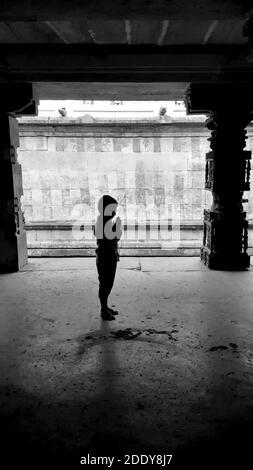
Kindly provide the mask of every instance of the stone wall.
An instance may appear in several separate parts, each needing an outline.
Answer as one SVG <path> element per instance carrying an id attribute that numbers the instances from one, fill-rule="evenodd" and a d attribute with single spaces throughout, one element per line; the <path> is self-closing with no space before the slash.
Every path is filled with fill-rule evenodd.
<path id="1" fill-rule="evenodd" d="M 119 201 L 120 214 L 124 227 L 124 234 L 121 245 L 125 254 L 135 254 L 140 250 L 145 254 L 197 254 L 196 249 L 201 245 L 203 208 L 211 205 L 211 194 L 204 189 L 205 154 L 209 149 L 208 137 L 209 133 L 201 122 L 188 119 L 180 122 L 162 123 L 113 123 L 75 123 L 71 120 L 53 121 L 22 119 L 20 123 L 20 139 L 19 158 L 23 171 L 24 197 L 23 201 L 30 254 L 92 254 L 94 245 L 91 227 L 97 212 L 97 201 L 102 194 L 109 193 Z M 250 200 L 248 205 L 249 219 L 253 219 L 253 198 L 250 194 Z M 253 147 L 253 131 L 249 129 L 248 149 Z"/>

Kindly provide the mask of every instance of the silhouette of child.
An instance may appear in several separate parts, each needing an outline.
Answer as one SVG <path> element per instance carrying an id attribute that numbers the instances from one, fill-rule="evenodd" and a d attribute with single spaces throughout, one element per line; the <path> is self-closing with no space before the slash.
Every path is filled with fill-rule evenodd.
<path id="1" fill-rule="evenodd" d="M 98 202 L 98 208 L 99 214 L 96 221 L 95 228 L 95 236 L 97 240 L 96 257 L 96 261 L 99 283 L 99 290 L 98 294 L 101 306 L 101 317 L 105 320 L 115 320 L 114 315 L 118 315 L 118 312 L 108 307 L 108 298 L 112 289 L 116 273 L 117 263 L 119 261 L 118 242 L 122 234 L 120 218 L 116 214 L 118 204 L 115 198 L 108 195 L 103 195 Z"/>

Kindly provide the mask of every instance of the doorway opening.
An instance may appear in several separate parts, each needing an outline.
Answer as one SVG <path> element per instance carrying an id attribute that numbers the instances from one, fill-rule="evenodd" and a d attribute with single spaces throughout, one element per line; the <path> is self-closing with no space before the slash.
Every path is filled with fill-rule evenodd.
<path id="1" fill-rule="evenodd" d="M 204 208 L 210 206 L 212 196 L 204 188 L 205 154 L 208 150 L 208 133 L 203 124 L 206 116 L 187 116 L 183 101 L 66 100 L 41 100 L 37 117 L 23 117 L 19 119 L 20 139 L 19 160 L 22 165 L 24 194 L 23 203 L 26 225 L 29 256 L 94 256 L 95 242 L 92 229 L 96 215 L 98 198 L 103 194 L 109 193 L 118 200 L 120 214 L 123 224 L 123 234 L 120 246 L 122 256 L 198 256 L 202 240 L 202 217 Z"/>

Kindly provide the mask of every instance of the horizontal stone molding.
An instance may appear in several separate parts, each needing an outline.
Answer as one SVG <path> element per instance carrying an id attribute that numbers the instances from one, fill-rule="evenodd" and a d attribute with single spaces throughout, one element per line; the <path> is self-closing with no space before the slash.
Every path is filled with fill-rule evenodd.
<path id="1" fill-rule="evenodd" d="M 103 138 L 108 136 L 117 138 L 122 137 L 140 136 L 145 137 L 168 137 L 168 135 L 182 137 L 190 135 L 196 132 L 204 136 L 211 134 L 204 126 L 205 118 L 196 118 L 198 119 L 184 118 L 181 120 L 172 118 L 167 122 L 158 122 L 154 120 L 143 122 L 134 121 L 124 122 L 98 122 L 90 123 L 80 122 L 80 119 L 70 120 L 50 119 L 50 121 L 35 119 L 19 119 L 19 126 L 20 136 L 36 136 L 38 137 L 42 135 L 53 136 L 67 137 L 71 136 L 76 137 L 99 137 Z M 253 124 L 252 131 L 253 133 Z"/>
<path id="2" fill-rule="evenodd" d="M 199 257 L 199 248 L 192 248 L 168 249 L 163 249 L 141 248 L 135 249 L 129 248 L 122 250 L 120 256 L 123 257 L 136 257 L 140 256 L 144 257 L 161 257 L 161 256 L 165 257 L 192 256 Z M 31 257 L 95 257 L 95 252 L 91 249 L 84 249 L 80 248 L 76 249 L 70 248 L 28 248 L 28 256 Z"/>
<path id="3" fill-rule="evenodd" d="M 168 224 L 163 223 L 161 224 L 157 224 L 133 223 L 123 224 L 122 227 L 123 230 L 146 228 L 148 230 L 157 229 L 157 228 L 161 230 L 166 229 L 171 229 L 175 227 L 175 226 L 180 227 L 180 230 L 200 230 L 203 226 L 203 221 L 179 224 L 168 221 Z M 25 225 L 26 230 L 71 230 L 73 226 L 74 222 L 63 222 L 65 223 L 57 222 L 33 222 L 27 223 Z M 88 223 L 83 224 L 79 223 L 83 228 L 89 230 L 92 224 L 86 224 Z M 253 228 L 253 221 L 252 226 Z"/>

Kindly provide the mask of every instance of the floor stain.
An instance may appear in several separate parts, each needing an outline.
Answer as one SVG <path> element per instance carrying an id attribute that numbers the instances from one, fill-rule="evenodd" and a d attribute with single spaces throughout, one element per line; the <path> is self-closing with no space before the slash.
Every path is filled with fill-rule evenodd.
<path id="1" fill-rule="evenodd" d="M 137 338 L 141 341 L 151 341 L 151 339 L 147 339 L 151 336 L 158 336 L 162 335 L 166 336 L 171 341 L 179 341 L 173 335 L 179 331 L 175 329 L 169 330 L 157 330 L 153 328 L 143 329 L 143 330 L 135 328 L 125 328 L 127 329 L 112 330 L 108 332 L 108 334 L 103 334 L 99 331 L 93 331 L 87 334 L 79 336 L 76 339 L 79 344 L 79 347 L 76 354 L 80 356 L 86 352 L 91 346 L 102 342 L 108 340 L 136 340 Z M 156 342 L 156 341 L 152 339 L 152 342 Z"/>
<path id="2" fill-rule="evenodd" d="M 210 352 L 219 351 L 228 350 L 229 348 L 230 347 L 230 348 L 232 351 L 233 352 L 238 352 L 238 345 L 235 343 L 230 343 L 229 342 L 229 347 L 228 346 L 221 345 L 217 346 L 214 346 L 209 349 Z"/>
<path id="3" fill-rule="evenodd" d="M 210 353 L 211 352 L 215 351 L 228 350 L 228 347 L 223 345 L 218 345 L 220 346 L 214 346 L 209 349 Z"/>
<path id="4" fill-rule="evenodd" d="M 126 340 L 131 340 L 137 338 L 142 332 L 139 330 L 135 330 L 137 329 L 132 330 L 131 328 L 126 328 L 126 329 L 114 331 L 111 331 L 111 335 L 115 338 L 122 338 Z"/>

